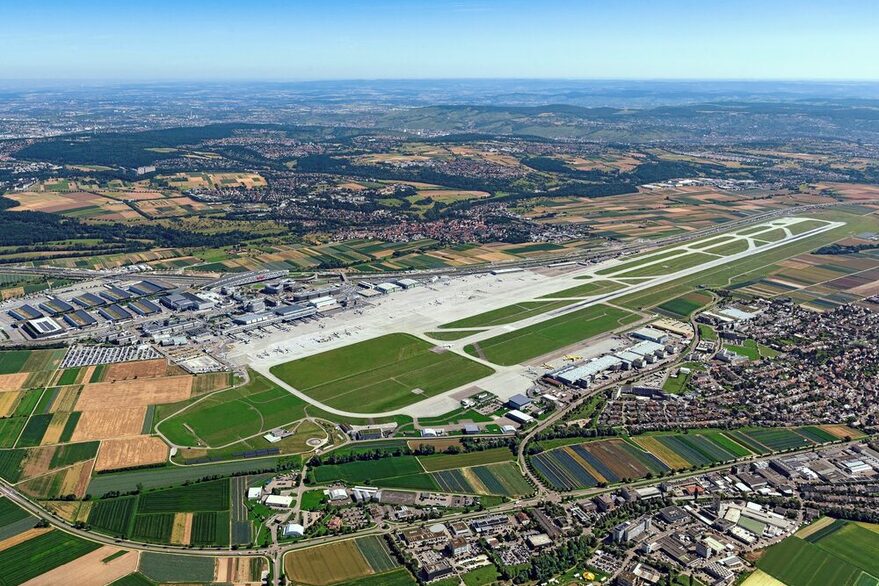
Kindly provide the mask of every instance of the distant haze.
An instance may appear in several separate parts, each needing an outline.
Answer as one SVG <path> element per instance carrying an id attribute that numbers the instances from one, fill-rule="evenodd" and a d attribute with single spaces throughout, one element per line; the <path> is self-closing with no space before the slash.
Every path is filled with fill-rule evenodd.
<path id="1" fill-rule="evenodd" d="M 135 2 L 46 0 L 39 2 L 5 2 L 0 13 L 0 80 L 267 80 L 483 78 L 879 80 L 879 3 L 872 0 L 724 0 L 504 1 L 340 0 L 302 1 L 176 1 Z"/>

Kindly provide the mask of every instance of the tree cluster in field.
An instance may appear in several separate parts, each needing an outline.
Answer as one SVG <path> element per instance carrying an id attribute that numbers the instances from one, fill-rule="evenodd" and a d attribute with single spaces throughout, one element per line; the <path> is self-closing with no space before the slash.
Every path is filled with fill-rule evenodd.
<path id="1" fill-rule="evenodd" d="M 815 254 L 826 255 L 842 255 L 855 254 L 867 250 L 879 249 L 879 243 L 868 243 L 852 245 L 843 245 L 836 243 L 828 245 L 815 250 Z"/>

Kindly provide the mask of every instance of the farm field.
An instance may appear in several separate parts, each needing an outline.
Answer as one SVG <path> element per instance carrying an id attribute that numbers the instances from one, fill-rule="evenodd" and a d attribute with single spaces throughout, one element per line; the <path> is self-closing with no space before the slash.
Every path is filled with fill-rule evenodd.
<path id="1" fill-rule="evenodd" d="M 519 363 L 560 349 L 564 347 L 610 331 L 620 326 L 636 320 L 637 314 L 605 305 L 599 305 L 582 309 L 513 331 L 498 335 L 466 347 L 465 351 L 474 356 L 482 357 L 496 364 L 507 366 Z"/>
<path id="2" fill-rule="evenodd" d="M 288 552 L 284 557 L 285 574 L 295 583 L 322 586 L 341 583 L 356 583 L 357 579 L 394 570 L 398 565 L 389 555 L 380 537 L 370 537 L 343 541 L 321 546 Z"/>
<path id="3" fill-rule="evenodd" d="M 470 452 L 462 454 L 435 454 L 427 456 L 419 456 L 418 459 L 425 471 L 431 472 L 441 470 L 459 468 L 509 461 L 513 460 L 513 454 L 508 448 L 502 447 L 492 449 Z"/>
<path id="4" fill-rule="evenodd" d="M 556 447 L 530 457 L 530 464 L 550 485 L 559 490 L 572 490 L 638 479 L 670 470 L 681 470 L 732 461 L 742 457 L 811 446 L 836 440 L 845 432 L 837 430 L 835 435 L 819 427 L 748 429 L 728 431 L 692 430 L 688 433 L 652 433 L 631 437 L 628 441 L 620 439 L 606 439 Z"/>
<path id="5" fill-rule="evenodd" d="M 508 496 L 520 496 L 533 493 L 533 488 L 525 480 L 512 460 L 512 455 L 507 447 L 489 450 L 452 455 L 442 454 L 427 456 L 401 456 L 372 460 L 356 461 L 335 465 L 325 464 L 311 469 L 315 481 L 323 484 L 340 481 L 350 484 L 367 484 L 390 488 L 433 490 L 441 489 L 457 493 Z"/>
<path id="6" fill-rule="evenodd" d="M 210 582 L 214 579 L 215 563 L 213 558 L 202 556 L 192 556 L 146 552 L 141 552 L 138 570 L 141 574 L 152 581 L 160 583 L 167 582 L 186 582 L 203 583 Z"/>
<path id="7" fill-rule="evenodd" d="M 270 372 L 300 391 L 327 405 L 338 408 L 353 409 L 351 398 L 356 396 L 357 410 L 363 412 L 382 411 L 401 407 L 466 384 L 492 374 L 492 369 L 451 352 L 444 351 L 423 340 L 407 334 L 390 334 L 272 367 Z M 326 372 L 334 372 L 337 378 L 327 381 Z"/>
<path id="8" fill-rule="evenodd" d="M 875 556 L 879 542 L 879 535 L 851 523 L 837 522 L 803 539 L 793 536 L 769 548 L 756 564 L 759 569 L 789 586 L 821 586 L 829 584 L 844 586 L 860 586 L 875 585 L 879 580 L 875 575 L 878 569 Z"/>
<path id="9" fill-rule="evenodd" d="M 528 301 L 507 306 L 441 325 L 440 328 L 461 328 L 488 327 L 515 322 L 562 307 L 570 303 L 565 301 Z"/>
<path id="10" fill-rule="evenodd" d="M 512 497 L 526 496 L 533 493 L 533 488 L 523 477 L 514 463 L 510 462 L 433 472 L 431 475 L 442 489 L 449 492 Z"/>
<path id="11" fill-rule="evenodd" d="M 111 535 L 129 535 L 133 538 L 156 543 L 178 543 L 186 545 L 228 545 L 230 534 L 230 479 L 221 479 L 161 490 L 145 492 L 139 495 L 94 500 L 87 521 L 96 529 Z"/>
<path id="12" fill-rule="evenodd" d="M 11 586 L 21 584 L 85 555 L 99 548 L 99 544 L 83 540 L 58 530 L 51 530 L 35 536 L 0 552 L 0 586 Z"/>

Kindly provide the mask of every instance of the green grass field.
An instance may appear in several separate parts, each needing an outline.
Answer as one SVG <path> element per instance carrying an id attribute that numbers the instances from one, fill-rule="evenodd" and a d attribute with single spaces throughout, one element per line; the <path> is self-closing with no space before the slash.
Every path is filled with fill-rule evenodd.
<path id="1" fill-rule="evenodd" d="M 424 470 L 415 456 L 402 456 L 385 458 L 371 461 L 356 461 L 335 465 L 328 464 L 312 468 L 314 477 L 318 482 L 325 483 L 339 480 L 353 484 L 361 484 L 379 481 L 383 479 L 422 473 Z"/>
<path id="2" fill-rule="evenodd" d="M 156 428 L 175 444 L 190 446 L 206 445 L 213 448 L 266 432 L 271 429 L 305 417 L 306 402 L 276 385 L 264 377 L 251 371 L 249 384 L 216 393 L 159 424 Z"/>
<path id="3" fill-rule="evenodd" d="M 699 252 L 694 252 L 667 259 L 645 266 L 619 273 L 614 273 L 614 276 L 627 277 L 656 276 L 672 274 L 682 270 L 694 267 L 718 259 L 715 256 Z"/>
<path id="4" fill-rule="evenodd" d="M 528 301 L 510 305 L 452 322 L 441 325 L 440 328 L 457 328 L 490 327 L 503 324 L 512 323 L 562 307 L 570 303 L 569 301 Z"/>
<path id="5" fill-rule="evenodd" d="M 441 331 L 427 332 L 426 335 L 433 339 L 440 341 L 453 341 L 479 333 L 487 331 L 483 329 L 474 329 L 476 330 L 452 331 Z"/>
<path id="6" fill-rule="evenodd" d="M 769 548 L 757 563 L 757 567 L 789 586 L 858 586 L 862 569 L 837 557 L 818 546 L 796 537 L 789 537 L 780 543 Z"/>
<path id="7" fill-rule="evenodd" d="M 606 305 L 598 305 L 582 309 L 514 331 L 499 335 L 466 347 L 465 351 L 474 356 L 478 356 L 500 365 L 513 365 L 557 350 L 564 347 L 613 330 L 621 325 L 633 322 L 638 318 L 635 314 Z"/>
<path id="8" fill-rule="evenodd" d="M 271 367 L 273 374 L 304 393 L 329 406 L 357 412 L 374 412 L 399 408 L 477 380 L 493 373 L 492 369 L 454 353 L 435 349 L 431 343 L 407 334 L 390 334 Z"/>
<path id="9" fill-rule="evenodd" d="M 620 283 L 608 280 L 597 280 L 542 296 L 541 298 L 578 298 L 601 295 L 618 290 L 626 286 Z"/>

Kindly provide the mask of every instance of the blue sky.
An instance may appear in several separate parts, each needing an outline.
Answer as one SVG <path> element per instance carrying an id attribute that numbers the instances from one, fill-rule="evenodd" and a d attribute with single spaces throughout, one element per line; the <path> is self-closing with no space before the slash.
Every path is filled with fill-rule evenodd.
<path id="1" fill-rule="evenodd" d="M 0 79 L 103 79 L 108 80 L 253 79 L 284 80 L 407 78 L 469 78 L 790 79 L 879 79 L 879 3 L 875 0 L 579 0 L 470 0 L 334 0 L 292 1 L 242 0 L 113 1 L 0 0 Z"/>

